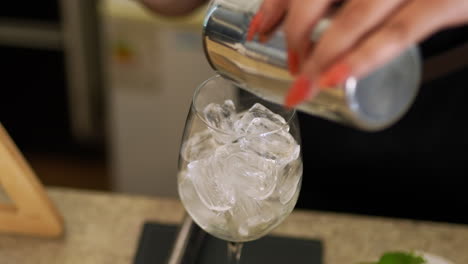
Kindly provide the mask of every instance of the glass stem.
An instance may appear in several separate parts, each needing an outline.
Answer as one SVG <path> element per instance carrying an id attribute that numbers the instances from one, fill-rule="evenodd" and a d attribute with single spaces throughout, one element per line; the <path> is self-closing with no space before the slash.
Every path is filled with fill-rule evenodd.
<path id="1" fill-rule="evenodd" d="M 241 242 L 228 242 L 227 246 L 228 260 L 228 264 L 239 264 L 240 262 L 240 258 L 243 246 L 243 243 Z"/>

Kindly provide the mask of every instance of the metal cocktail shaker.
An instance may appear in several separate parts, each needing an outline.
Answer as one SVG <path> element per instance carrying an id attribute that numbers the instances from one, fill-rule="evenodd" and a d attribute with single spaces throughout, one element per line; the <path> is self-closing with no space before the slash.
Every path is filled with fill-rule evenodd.
<path id="1" fill-rule="evenodd" d="M 283 32 L 279 30 L 273 33 L 272 38 L 266 43 L 261 43 L 256 40 L 246 42 L 246 35 L 251 19 L 262 0 L 237 1 L 233 0 L 219 0 L 211 3 L 204 21 L 203 43 L 207 59 L 211 65 L 220 75 L 233 81 L 243 88 L 267 100 L 282 104 L 293 78 L 287 70 L 287 59 L 286 44 Z M 351 77 L 342 86 L 322 91 L 316 97 L 297 106 L 298 110 L 317 116 L 352 126 L 365 131 L 376 131 L 384 129 L 396 123 L 407 111 L 416 97 L 419 87 L 421 72 L 421 61 L 418 48 L 413 46 L 389 63 L 359 81 Z M 316 42 L 332 19 L 324 18 L 318 24 L 311 37 L 311 42 Z"/>

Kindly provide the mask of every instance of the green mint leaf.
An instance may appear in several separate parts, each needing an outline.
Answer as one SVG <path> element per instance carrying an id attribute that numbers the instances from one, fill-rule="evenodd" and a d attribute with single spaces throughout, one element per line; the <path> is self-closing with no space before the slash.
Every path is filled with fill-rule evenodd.
<path id="1" fill-rule="evenodd" d="M 415 255 L 411 253 L 399 252 L 388 252 L 383 255 L 378 262 L 378 264 L 422 264 L 426 263 L 426 260 L 420 256 Z"/>

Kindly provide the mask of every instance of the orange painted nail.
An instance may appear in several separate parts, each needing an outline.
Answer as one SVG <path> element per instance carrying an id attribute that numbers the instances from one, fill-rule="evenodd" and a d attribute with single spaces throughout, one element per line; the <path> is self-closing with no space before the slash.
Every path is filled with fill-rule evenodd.
<path id="1" fill-rule="evenodd" d="M 247 32 L 246 40 L 249 41 L 253 40 L 253 39 L 258 32 L 259 28 L 260 25 L 263 18 L 263 13 L 259 11 L 252 19 L 250 23 L 249 28 Z"/>
<path id="2" fill-rule="evenodd" d="M 285 106 L 291 108 L 299 104 L 305 100 L 309 95 L 312 88 L 312 82 L 308 79 L 310 78 L 303 76 L 299 76 L 294 82 L 289 90 L 287 95 L 285 99 Z"/>
<path id="3" fill-rule="evenodd" d="M 323 88 L 333 87 L 339 84 L 344 82 L 349 76 L 351 72 L 351 70 L 348 64 L 344 63 L 340 63 L 333 66 L 327 71 L 323 74 L 319 80 L 319 85 L 322 89 Z"/>
<path id="4" fill-rule="evenodd" d="M 299 71 L 299 57 L 297 52 L 293 50 L 289 49 L 288 52 L 288 66 L 289 72 L 293 75 L 297 74 Z"/>

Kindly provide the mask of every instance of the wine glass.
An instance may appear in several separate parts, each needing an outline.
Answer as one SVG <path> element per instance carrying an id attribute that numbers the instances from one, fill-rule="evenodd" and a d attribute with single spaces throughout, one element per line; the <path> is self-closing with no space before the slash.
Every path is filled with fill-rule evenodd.
<path id="1" fill-rule="evenodd" d="M 187 212 L 201 228 L 215 237 L 228 241 L 228 263 L 239 263 L 243 242 L 251 241 L 264 236 L 283 221 L 294 208 L 299 194 L 302 178 L 302 163 L 298 120 L 295 111 L 265 100 L 240 88 L 232 82 L 218 75 L 207 80 L 196 89 L 186 123 L 180 152 L 178 180 L 178 189 L 181 200 Z"/>

